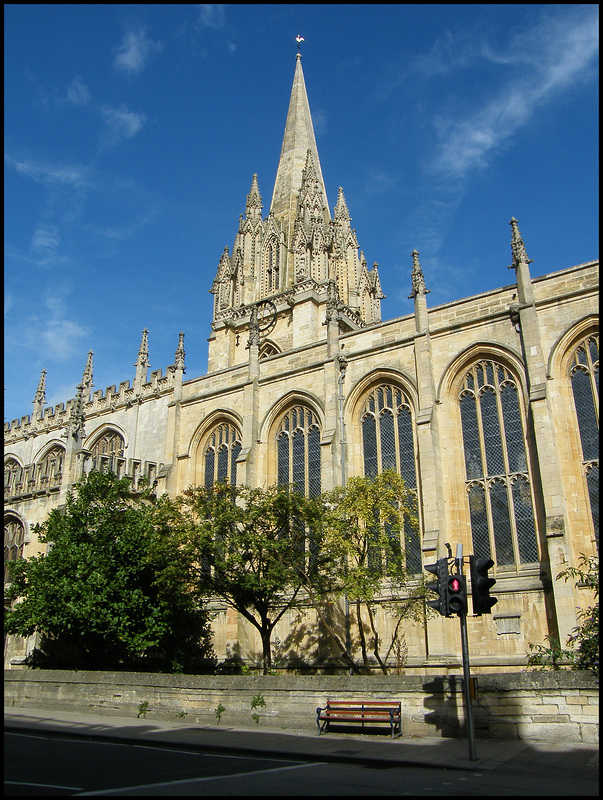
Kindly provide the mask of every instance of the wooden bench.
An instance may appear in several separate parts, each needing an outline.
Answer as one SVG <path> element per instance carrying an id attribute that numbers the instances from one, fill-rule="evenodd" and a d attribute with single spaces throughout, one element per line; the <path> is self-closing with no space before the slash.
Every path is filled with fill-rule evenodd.
<path id="1" fill-rule="evenodd" d="M 317 717 L 318 735 L 330 729 L 331 724 L 360 724 L 364 727 L 367 724 L 389 725 L 392 739 L 401 735 L 401 703 L 384 701 L 329 701 L 324 708 L 318 707 L 316 711 Z"/>

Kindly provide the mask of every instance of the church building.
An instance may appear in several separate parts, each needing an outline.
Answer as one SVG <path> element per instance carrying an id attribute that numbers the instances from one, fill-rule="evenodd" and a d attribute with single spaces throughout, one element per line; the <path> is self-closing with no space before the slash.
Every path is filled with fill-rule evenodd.
<path id="1" fill-rule="evenodd" d="M 75 398 L 51 408 L 45 405 L 45 370 L 40 379 L 30 415 L 5 424 L 4 498 L 5 562 L 41 551 L 32 528 L 65 501 L 68 490 L 90 469 L 110 469 L 134 482 L 147 477 L 158 492 L 176 496 L 192 485 L 209 485 L 218 479 L 253 486 L 293 484 L 311 497 L 345 483 L 350 476 L 373 476 L 390 467 L 397 470 L 417 496 L 420 530 L 403 542 L 408 570 L 419 578 L 425 566 L 447 555 L 446 543 L 463 543 L 464 553 L 493 558 L 497 602 L 490 615 L 468 618 L 470 657 L 474 673 L 525 669 L 529 643 L 544 643 L 547 635 L 564 642 L 577 623 L 577 609 L 592 601 L 588 591 L 556 578 L 560 571 L 598 553 L 598 364 L 598 260 L 531 279 L 527 250 L 516 218 L 510 221 L 510 285 L 430 308 L 427 302 L 429 274 L 424 274 L 417 251 L 408 254 L 408 290 L 415 313 L 385 321 L 381 319 L 382 288 L 377 265 L 369 266 L 361 250 L 341 187 L 331 213 L 323 179 L 299 52 L 271 204 L 266 207 L 254 174 L 231 248 L 224 247 L 210 291 L 214 297 L 207 375 L 185 376 L 184 333 L 174 334 L 175 362 L 149 374 L 149 331 L 143 331 L 133 376 L 103 390 L 93 391 L 93 353 L 89 352 Z M 404 627 L 406 673 L 459 672 L 459 626 L 440 616 Z M 293 609 L 285 614 L 274 633 L 276 668 L 333 669 L 339 662 L 332 644 L 318 636 L 286 646 L 301 618 L 306 629 L 320 631 L 312 611 Z M 217 604 L 213 623 L 215 652 L 220 661 L 236 653 L 251 667 L 261 662 L 261 644 L 256 631 L 232 610 Z M 35 642 L 10 636 L 5 643 L 5 668 L 19 667 Z M 383 607 L 377 619 L 382 638 L 392 637 L 395 622 Z"/>

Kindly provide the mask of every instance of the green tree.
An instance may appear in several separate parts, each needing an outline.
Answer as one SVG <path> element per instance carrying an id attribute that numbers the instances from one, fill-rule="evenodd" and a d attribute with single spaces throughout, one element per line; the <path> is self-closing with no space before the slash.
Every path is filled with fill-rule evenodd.
<path id="1" fill-rule="evenodd" d="M 133 492 L 128 478 L 119 479 L 112 473 L 91 472 L 69 493 L 64 508 L 52 510 L 46 522 L 35 530 L 40 541 L 48 546 L 46 553 L 14 562 L 9 597 L 15 602 L 5 616 L 5 633 L 27 636 L 39 632 L 42 643 L 34 655 L 33 663 L 48 667 L 125 668 L 175 670 L 190 669 L 211 655 L 207 614 L 186 587 L 186 573 L 177 554 L 165 545 L 168 516 L 149 490 Z"/>
<path id="2" fill-rule="evenodd" d="M 550 645 L 530 644 L 530 652 L 528 656 L 528 666 L 543 669 L 549 668 L 559 670 L 565 666 L 575 670 L 591 670 L 597 677 L 599 673 L 599 608 L 598 604 L 599 584 L 599 557 L 587 557 L 582 553 L 577 567 L 569 567 L 559 573 L 556 579 L 575 580 L 577 587 L 589 589 L 593 592 L 594 605 L 578 609 L 577 614 L 579 623 L 568 636 L 565 649 L 561 647 L 559 641 L 552 637 L 545 637 Z"/>
<path id="3" fill-rule="evenodd" d="M 258 630 L 262 645 L 262 665 L 264 674 L 268 674 L 272 666 L 271 638 L 274 628 L 285 612 L 297 602 L 307 564 L 312 558 L 312 548 L 317 544 L 309 532 L 316 531 L 320 515 L 320 503 L 306 498 L 288 487 L 251 488 L 244 486 L 234 488 L 223 483 L 217 483 L 208 488 L 198 487 L 189 489 L 172 503 L 173 529 L 178 528 L 179 546 L 191 569 L 191 577 L 196 588 L 207 597 L 218 597 L 238 612 Z"/>
<path id="4" fill-rule="evenodd" d="M 409 619 L 424 622 L 424 588 L 422 580 L 409 575 L 406 567 L 404 548 L 401 543 L 409 526 L 415 530 L 418 524 L 414 494 L 408 490 L 402 478 L 393 470 L 387 470 L 374 478 L 352 477 L 345 488 L 340 487 L 322 496 L 324 504 L 322 546 L 325 557 L 320 560 L 318 570 L 306 576 L 306 588 L 323 624 L 335 641 L 346 663 L 356 672 L 360 670 L 352 658 L 342 636 L 334 628 L 325 612 L 325 600 L 330 601 L 334 595 L 347 598 L 355 614 L 364 671 L 370 672 L 369 647 L 383 674 L 388 672 L 387 661 L 392 651 L 403 646 L 400 632 L 403 621 Z M 386 643 L 381 640 L 375 618 L 379 605 L 396 619 L 392 639 Z"/>

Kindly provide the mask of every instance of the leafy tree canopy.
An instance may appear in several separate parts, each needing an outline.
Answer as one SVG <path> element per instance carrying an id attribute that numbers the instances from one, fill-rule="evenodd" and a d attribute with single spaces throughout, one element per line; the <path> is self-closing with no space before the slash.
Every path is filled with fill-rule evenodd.
<path id="1" fill-rule="evenodd" d="M 321 510 L 320 502 L 308 499 L 287 487 L 251 488 L 246 486 L 232 487 L 222 483 L 217 483 L 208 488 L 200 487 L 190 489 L 172 503 L 173 518 L 170 525 L 178 539 L 183 558 L 192 568 L 191 577 L 197 590 L 210 597 L 219 597 L 243 616 L 260 632 L 264 673 L 268 673 L 272 664 L 270 637 L 275 626 L 288 608 L 295 604 L 302 584 L 304 571 L 317 545 L 316 538 Z"/>
<path id="2" fill-rule="evenodd" d="M 210 655 L 207 615 L 186 588 L 178 554 L 165 546 L 165 517 L 161 505 L 148 490 L 133 492 L 128 478 L 119 479 L 112 473 L 90 472 L 69 495 L 64 508 L 53 510 L 46 522 L 36 529 L 40 542 L 47 545 L 47 553 L 13 563 L 10 598 L 15 601 L 5 616 L 6 633 L 28 636 L 36 632 L 41 636 L 40 646 L 34 655 L 33 663 L 50 667 L 125 668 L 173 670 L 188 669 Z"/>

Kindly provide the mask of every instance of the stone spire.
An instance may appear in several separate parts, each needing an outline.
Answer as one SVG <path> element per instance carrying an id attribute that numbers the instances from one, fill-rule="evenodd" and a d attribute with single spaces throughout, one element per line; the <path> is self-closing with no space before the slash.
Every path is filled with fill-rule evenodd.
<path id="1" fill-rule="evenodd" d="M 257 174 L 254 174 L 252 178 L 252 184 L 246 202 L 246 219 L 254 221 L 257 219 L 261 220 L 263 207 L 262 200 L 259 190 Z"/>
<path id="2" fill-rule="evenodd" d="M 46 397 L 45 393 L 46 389 L 46 377 L 47 373 L 46 369 L 43 369 L 41 375 L 37 390 L 33 402 L 33 417 L 34 419 L 42 416 L 44 406 L 46 401 Z"/>
<path id="3" fill-rule="evenodd" d="M 71 403 L 71 408 L 69 420 L 62 436 L 68 440 L 74 439 L 76 442 L 81 441 L 85 438 L 85 411 L 84 406 L 88 399 L 88 395 L 92 385 L 92 360 L 93 352 L 89 351 L 81 382 L 77 386 L 76 394 Z"/>
<path id="4" fill-rule="evenodd" d="M 180 331 L 179 336 L 179 341 L 177 349 L 175 352 L 175 360 L 174 364 L 175 368 L 181 370 L 185 373 L 185 362 L 184 337 L 184 333 Z"/>
<path id="5" fill-rule="evenodd" d="M 508 269 L 515 269 L 518 291 L 518 299 L 520 304 L 534 304 L 534 298 L 529 267 L 533 260 L 528 258 L 525 246 L 520 232 L 518 226 L 518 220 L 513 217 L 510 222 L 512 229 L 511 245 L 512 255 L 512 263 Z"/>
<path id="6" fill-rule="evenodd" d="M 517 269 L 520 263 L 528 264 L 533 262 L 533 259 L 528 258 L 525 246 L 520 232 L 518 228 L 518 220 L 513 216 L 509 224 L 512 226 L 512 237 L 511 241 L 512 257 L 513 261 L 509 268 Z"/>
<path id="7" fill-rule="evenodd" d="M 301 55 L 298 51 L 296 58 L 296 67 L 280 157 L 270 210 L 285 232 L 287 245 L 291 243 L 297 208 L 297 196 L 302 184 L 302 174 L 306 165 L 309 150 L 310 151 L 319 182 L 323 206 L 328 209 L 328 202 L 320 165 L 301 62 Z"/>
<path id="8" fill-rule="evenodd" d="M 141 345 L 138 354 L 137 360 L 134 365 L 136 368 L 135 381 L 135 385 L 138 389 L 147 381 L 147 370 L 150 365 L 148 358 L 148 330 L 145 328 L 142 333 Z"/>
<path id="9" fill-rule="evenodd" d="M 86 364 L 83 375 L 82 382 L 84 389 L 84 395 L 87 400 L 89 397 L 90 391 L 93 386 L 93 351 L 91 350 L 88 352 Z"/>
<path id="10" fill-rule="evenodd" d="M 419 253 L 416 249 L 412 251 L 413 269 L 411 274 L 412 288 L 412 292 L 409 296 L 410 300 L 421 294 L 424 295 L 430 292 L 426 287 L 424 277 L 419 259 Z"/>

